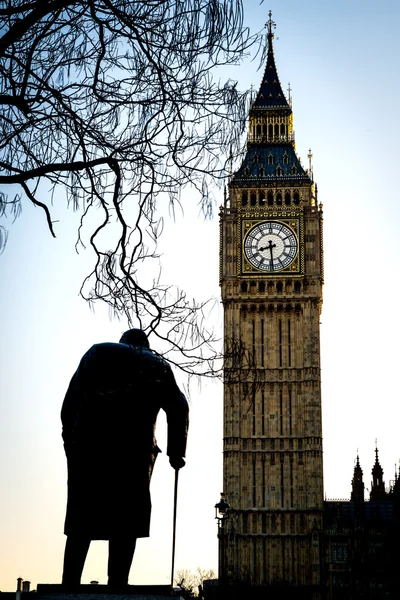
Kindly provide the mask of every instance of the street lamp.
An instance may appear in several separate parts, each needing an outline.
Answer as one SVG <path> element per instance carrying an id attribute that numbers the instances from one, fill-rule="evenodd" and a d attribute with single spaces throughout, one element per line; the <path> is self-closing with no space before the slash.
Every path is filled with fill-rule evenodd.
<path id="1" fill-rule="evenodd" d="M 225 522 L 228 517 L 229 509 L 231 508 L 229 504 L 225 501 L 225 497 L 224 493 L 220 493 L 220 500 L 215 506 L 215 519 L 217 519 L 218 525 L 219 551 L 219 583 L 222 585 L 225 581 L 225 549 L 224 545 L 225 539 Z"/>

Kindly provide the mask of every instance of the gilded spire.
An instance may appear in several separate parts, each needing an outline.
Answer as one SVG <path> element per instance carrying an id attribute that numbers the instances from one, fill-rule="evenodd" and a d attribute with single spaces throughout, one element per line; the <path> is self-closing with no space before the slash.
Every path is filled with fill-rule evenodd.
<path id="1" fill-rule="evenodd" d="M 248 136 L 247 152 L 241 166 L 234 174 L 230 183 L 236 185 L 257 181 L 280 182 L 285 183 L 286 187 L 292 184 L 297 186 L 300 182 L 312 183 L 312 173 L 304 169 L 295 152 L 295 139 L 293 127 L 293 115 L 292 110 L 285 97 L 278 76 L 274 58 L 273 43 L 275 24 L 270 10 L 266 27 L 268 44 L 266 65 L 259 89 L 255 97 L 251 91 L 251 107 L 249 113 Z M 296 197 L 293 201 L 295 205 L 300 205 L 299 192 L 296 190 Z"/>
<path id="2" fill-rule="evenodd" d="M 274 32 L 276 25 L 272 18 L 272 12 L 269 10 L 269 19 L 266 24 L 268 45 L 267 60 L 263 78 L 255 101 L 252 107 L 252 111 L 279 108 L 284 108 L 290 111 L 290 107 L 283 92 L 279 79 L 275 63 L 273 46 Z"/>
<path id="3" fill-rule="evenodd" d="M 269 49 L 270 47 L 273 52 L 272 47 L 272 41 L 274 37 L 274 33 L 273 32 L 276 27 L 276 23 L 272 20 L 272 11 L 270 10 L 268 14 L 269 18 L 269 19 L 265 26 L 266 26 L 268 33 L 268 39 Z"/>

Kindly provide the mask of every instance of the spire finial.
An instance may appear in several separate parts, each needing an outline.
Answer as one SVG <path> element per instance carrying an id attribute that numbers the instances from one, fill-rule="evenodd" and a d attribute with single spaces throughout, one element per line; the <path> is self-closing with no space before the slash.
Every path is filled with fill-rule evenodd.
<path id="1" fill-rule="evenodd" d="M 290 81 L 288 84 L 288 102 L 290 107 L 292 104 L 291 93 L 292 89 L 290 85 Z"/>
<path id="2" fill-rule="evenodd" d="M 309 172 L 312 173 L 312 159 L 313 155 L 310 147 L 309 150 L 309 151 L 307 156 L 309 160 Z"/>
<path id="3" fill-rule="evenodd" d="M 274 29 L 276 28 L 276 24 L 272 19 L 272 11 L 270 10 L 268 14 L 269 15 L 269 19 L 265 26 L 266 26 L 268 33 L 268 38 L 270 42 L 271 42 L 274 37 L 273 30 Z"/>

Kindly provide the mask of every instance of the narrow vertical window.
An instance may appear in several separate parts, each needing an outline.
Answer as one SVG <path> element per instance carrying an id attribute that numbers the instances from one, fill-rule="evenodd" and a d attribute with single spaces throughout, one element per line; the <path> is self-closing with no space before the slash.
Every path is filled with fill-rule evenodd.
<path id="1" fill-rule="evenodd" d="M 292 424 L 292 391 L 290 386 L 288 391 L 289 405 L 289 435 L 291 436 L 293 435 Z"/>
<path id="2" fill-rule="evenodd" d="M 281 506 L 284 507 L 284 456 L 282 452 L 281 457 Z"/>
<path id="3" fill-rule="evenodd" d="M 259 193 L 259 204 L 260 206 L 264 206 L 265 204 L 265 192 L 264 190 L 260 190 Z M 264 176 L 264 170 L 262 166 L 260 169 L 260 177 Z M 263 171 L 262 175 L 261 173 L 261 168 Z"/>
<path id="4" fill-rule="evenodd" d="M 295 560 L 295 556 L 297 557 L 297 553 L 295 554 L 295 541 L 292 537 L 291 542 L 291 557 L 292 575 L 292 579 L 294 582 L 295 578 L 295 573 L 296 565 L 297 561 Z"/>
<path id="5" fill-rule="evenodd" d="M 290 498 L 291 508 L 293 508 L 294 503 L 293 484 L 293 460 L 291 456 L 290 465 Z"/>
<path id="6" fill-rule="evenodd" d="M 254 455 L 253 460 L 253 466 L 252 464 L 253 470 L 253 507 L 256 507 L 256 458 Z"/>
<path id="7" fill-rule="evenodd" d="M 283 436 L 283 392 L 281 389 L 279 392 L 280 410 L 280 435 Z"/>
<path id="8" fill-rule="evenodd" d="M 250 194 L 250 205 L 252 206 L 256 206 L 257 200 L 257 196 L 255 191 L 252 191 Z"/>
<path id="9" fill-rule="evenodd" d="M 243 190 L 242 193 L 242 202 L 241 200 L 242 206 L 247 206 L 248 202 L 248 194 L 247 190 Z"/>
<path id="10" fill-rule="evenodd" d="M 256 392 L 255 387 L 253 384 L 252 397 L 252 435 L 255 436 L 256 434 Z"/>
<path id="11" fill-rule="evenodd" d="M 264 367 L 264 354 L 265 350 L 264 343 L 264 319 L 261 319 L 261 366 Z"/>
<path id="12" fill-rule="evenodd" d="M 291 367 L 291 323 L 290 319 L 289 319 L 287 324 L 288 328 L 287 334 L 288 346 L 288 366 Z"/>
<path id="13" fill-rule="evenodd" d="M 263 388 L 261 391 L 261 426 L 262 432 L 261 430 L 262 435 L 265 435 L 265 414 L 264 416 L 265 410 L 265 393 Z"/>
<path id="14" fill-rule="evenodd" d="M 265 455 L 263 455 L 262 458 L 262 506 L 265 507 Z M 265 533 L 265 531 L 262 532 Z"/>
<path id="15" fill-rule="evenodd" d="M 253 576 L 255 580 L 256 580 L 258 573 L 258 564 L 257 559 L 258 555 L 257 550 L 257 539 L 254 539 L 253 542 Z"/>
<path id="16" fill-rule="evenodd" d="M 247 534 L 248 532 L 248 516 L 245 512 L 242 516 L 242 529 L 244 534 Z"/>
<path id="17" fill-rule="evenodd" d="M 280 318 L 279 323 L 279 366 L 282 367 L 282 322 Z"/>
<path id="18" fill-rule="evenodd" d="M 253 318 L 252 323 L 252 349 L 253 359 L 252 357 L 253 362 L 253 366 L 255 366 L 256 360 L 256 352 L 255 333 L 255 321 Z"/>

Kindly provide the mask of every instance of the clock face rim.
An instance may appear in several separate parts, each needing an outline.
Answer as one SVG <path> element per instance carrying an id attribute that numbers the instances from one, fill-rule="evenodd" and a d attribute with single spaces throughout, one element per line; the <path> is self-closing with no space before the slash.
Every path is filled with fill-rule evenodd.
<path id="1" fill-rule="evenodd" d="M 295 261 L 299 253 L 299 243 L 298 236 L 294 228 L 286 222 L 274 219 L 267 220 L 258 222 L 250 227 L 243 240 L 243 253 L 246 260 L 252 268 L 264 273 L 269 274 L 282 272 L 288 269 Z M 268 268 L 272 261 L 264 262 L 266 259 L 266 248 L 264 248 L 264 254 L 260 255 L 258 249 L 255 253 L 251 246 L 246 249 L 246 242 L 248 238 L 253 232 L 261 227 L 269 226 L 271 225 L 281 225 L 280 232 L 284 228 L 289 231 L 292 239 L 290 246 L 295 251 L 288 258 L 283 265 L 272 268 Z M 269 234 L 271 241 L 278 242 L 279 247 L 284 246 L 282 238 L 278 232 L 273 234 L 273 237 Z M 258 237 L 258 242 L 267 237 L 262 231 Z M 279 255 L 272 257 L 276 260 L 280 258 L 284 253 L 282 249 Z M 255 259 L 256 253 L 263 258 Z"/>

